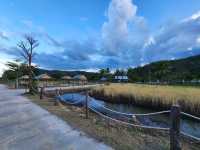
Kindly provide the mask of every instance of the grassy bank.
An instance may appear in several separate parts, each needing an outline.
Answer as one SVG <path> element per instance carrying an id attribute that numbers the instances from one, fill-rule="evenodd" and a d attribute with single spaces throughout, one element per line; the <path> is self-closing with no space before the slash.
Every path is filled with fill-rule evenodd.
<path id="1" fill-rule="evenodd" d="M 118 124 L 113 123 L 109 123 L 97 115 L 91 112 L 89 114 L 89 119 L 85 119 L 85 109 L 67 105 L 54 106 L 54 99 L 48 98 L 41 100 L 40 101 L 39 96 L 35 95 L 36 96 L 31 96 L 27 95 L 32 101 L 50 112 L 55 115 L 61 118 L 71 125 L 77 129 L 82 131 L 88 135 L 111 146 L 116 150 L 169 150 L 169 137 L 167 133 L 151 131 L 149 130 L 143 130 L 141 129 L 122 126 Z M 198 143 L 194 143 L 185 139 L 181 139 L 181 143 L 183 150 L 197 150 L 200 148 Z"/>
<path id="2" fill-rule="evenodd" d="M 183 111 L 200 116 L 200 88 L 191 87 L 171 86 L 151 85 L 129 84 L 121 84 L 115 83 L 117 84 L 113 84 L 101 86 L 94 89 L 91 93 L 91 95 L 99 99 L 101 99 L 114 103 L 128 103 L 149 108 L 158 109 L 170 109 L 171 105 L 176 104 L 180 104 L 182 111 Z"/>

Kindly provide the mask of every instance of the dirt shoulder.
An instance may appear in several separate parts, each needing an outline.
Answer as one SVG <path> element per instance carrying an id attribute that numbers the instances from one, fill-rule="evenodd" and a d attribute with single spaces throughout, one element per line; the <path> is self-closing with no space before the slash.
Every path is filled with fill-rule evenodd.
<path id="1" fill-rule="evenodd" d="M 169 137 L 167 133 L 145 130 L 131 127 L 127 127 L 119 125 L 120 124 L 109 123 L 105 120 L 101 118 L 97 115 L 91 112 L 89 114 L 89 119 L 85 119 L 85 109 L 73 106 L 60 104 L 58 107 L 54 105 L 55 100 L 52 98 L 45 98 L 42 100 L 40 100 L 38 95 L 32 96 L 26 95 L 30 100 L 55 115 L 61 118 L 69 124 L 75 128 L 82 131 L 88 135 L 93 137 L 100 141 L 101 141 L 111 146 L 117 150 L 169 150 Z M 181 144 L 183 150 L 200 150 L 200 144 L 186 140 L 187 139 L 182 139 Z"/>

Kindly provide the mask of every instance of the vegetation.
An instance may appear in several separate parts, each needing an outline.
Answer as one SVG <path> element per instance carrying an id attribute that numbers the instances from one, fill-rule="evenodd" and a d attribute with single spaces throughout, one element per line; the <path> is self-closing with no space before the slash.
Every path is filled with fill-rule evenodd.
<path id="1" fill-rule="evenodd" d="M 35 55 L 35 51 L 34 53 L 35 47 L 36 49 L 39 45 L 38 41 L 33 38 L 32 36 L 27 35 L 23 38 L 25 38 L 25 40 L 18 43 L 18 47 L 20 48 L 20 53 L 23 58 L 25 61 L 26 64 L 27 62 L 27 67 L 29 79 L 29 85 L 28 83 L 29 88 L 29 92 L 32 93 L 34 92 L 34 88 L 33 77 L 34 76 L 33 71 L 32 63 L 34 55 Z"/>
<path id="2" fill-rule="evenodd" d="M 191 113 L 200 116 L 200 89 L 198 88 L 193 87 L 171 86 L 152 85 L 132 84 L 109 84 L 111 85 L 107 85 L 99 87 L 98 87 L 91 92 L 91 95 L 104 100 L 115 103 L 128 103 L 149 108 L 160 109 L 170 109 L 171 105 L 179 103 L 183 111 Z"/>
<path id="3" fill-rule="evenodd" d="M 85 120 L 85 109 L 67 105 L 62 105 L 54 106 L 54 99 L 46 98 L 41 101 L 37 95 L 32 95 L 28 97 L 35 103 L 39 105 L 53 114 L 56 115 L 66 121 L 72 126 L 82 131 L 88 135 L 111 146 L 117 150 L 169 150 L 169 134 L 160 131 L 150 130 L 144 130 L 142 129 L 123 126 L 122 125 L 110 122 L 109 123 L 96 114 L 89 112 L 89 118 Z M 200 147 L 199 143 L 194 142 L 186 139 L 181 138 L 181 144 L 182 150 L 198 150 Z"/>
<path id="4" fill-rule="evenodd" d="M 78 74 L 82 74 L 86 76 L 89 81 L 98 81 L 103 77 L 107 78 L 108 81 L 114 81 L 114 75 L 121 76 L 127 75 L 129 79 L 129 82 L 157 82 L 158 80 L 161 82 L 166 82 L 166 84 L 179 84 L 180 82 L 185 85 L 189 83 L 185 82 L 185 81 L 198 80 L 200 80 L 200 55 L 197 56 L 195 56 L 177 60 L 169 61 L 164 61 L 156 62 L 146 65 L 142 67 L 133 68 L 129 68 L 127 71 L 122 69 L 116 69 L 114 73 L 111 73 L 110 69 L 108 68 L 104 69 L 100 69 L 99 72 L 74 71 L 49 70 L 38 68 L 33 69 L 32 65 L 32 69 L 35 75 L 38 75 L 46 73 L 55 79 L 59 80 L 62 77 L 66 75 L 73 76 L 77 75 Z M 16 79 L 16 71 L 12 72 L 14 70 L 10 69 L 6 71 L 5 70 L 3 77 L 7 77 L 9 79 Z"/>
<path id="5" fill-rule="evenodd" d="M 7 62 L 6 65 L 8 68 L 3 74 L 2 77 L 3 80 L 15 80 L 20 77 L 26 74 L 27 74 L 27 70 L 28 72 L 26 64 L 22 63 L 21 62 L 20 60 L 16 60 L 13 62 Z"/>
<path id="6" fill-rule="evenodd" d="M 190 57 L 182 59 L 169 61 L 162 61 L 156 62 L 143 66 L 144 67 L 130 68 L 128 70 L 128 76 L 131 82 L 135 81 L 143 82 L 156 81 L 158 80 L 164 82 L 174 82 L 186 80 L 184 81 L 190 81 L 194 79 L 200 79 L 200 55 L 198 55 L 196 56 Z"/>

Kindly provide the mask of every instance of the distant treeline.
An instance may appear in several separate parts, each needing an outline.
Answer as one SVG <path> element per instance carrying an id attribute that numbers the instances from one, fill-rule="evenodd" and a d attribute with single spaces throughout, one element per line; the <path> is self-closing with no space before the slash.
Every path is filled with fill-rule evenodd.
<path id="1" fill-rule="evenodd" d="M 49 70 L 38 68 L 34 68 L 34 74 L 35 76 L 46 73 L 55 79 L 60 79 L 64 76 L 67 75 L 72 77 L 78 74 L 81 74 L 86 76 L 89 81 L 98 81 L 103 77 L 107 79 L 107 81 L 115 81 L 114 78 L 116 76 L 128 76 L 129 82 L 150 83 L 167 83 L 165 84 L 175 83 L 179 84 L 180 83 L 198 83 L 200 79 L 200 55 L 195 56 L 182 59 L 177 60 L 165 61 L 154 62 L 150 64 L 146 65 L 142 67 L 132 68 L 130 68 L 126 70 L 120 69 L 118 69 L 113 73 L 112 74 L 109 68 L 104 69 L 100 69 L 99 72 L 74 71 Z M 9 69 L 4 72 L 2 78 L 5 79 L 12 80 L 16 79 L 16 76 L 21 77 L 19 76 L 25 75 L 27 74 L 27 70 L 25 65 L 20 65 L 22 66 L 16 67 L 16 65 L 11 63 Z"/>
<path id="2" fill-rule="evenodd" d="M 139 82 L 155 82 L 160 81 L 158 82 L 175 83 L 187 83 L 188 81 L 197 82 L 200 80 L 200 55 L 196 56 L 195 56 L 177 60 L 166 61 L 162 61 L 156 62 L 146 65 L 142 67 L 133 68 L 129 68 L 127 73 L 130 81 Z"/>

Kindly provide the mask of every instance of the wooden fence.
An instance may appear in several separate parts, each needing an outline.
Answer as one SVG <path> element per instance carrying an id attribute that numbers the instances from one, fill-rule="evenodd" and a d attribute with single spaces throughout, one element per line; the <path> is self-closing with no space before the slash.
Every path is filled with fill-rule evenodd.
<path id="1" fill-rule="evenodd" d="M 113 111 L 115 110 L 110 110 L 110 111 L 122 114 L 138 116 L 158 115 L 159 114 L 170 113 L 170 128 L 154 127 L 150 126 L 140 125 L 133 124 L 112 118 L 103 114 L 100 112 L 99 112 L 93 108 L 92 109 L 89 105 L 88 106 L 89 102 L 88 90 L 85 90 L 85 102 L 84 107 L 85 105 L 85 110 L 86 118 L 90 117 L 89 116 L 89 110 L 99 115 L 105 119 L 106 119 L 122 124 L 129 126 L 137 127 L 142 128 L 149 129 L 162 130 L 167 131 L 170 135 L 170 150 L 181 150 L 180 140 L 181 136 L 181 135 L 191 138 L 200 142 L 200 138 L 195 137 L 180 131 L 181 119 L 181 115 L 185 115 L 186 116 L 197 120 L 200 121 L 200 118 L 197 117 L 183 112 L 181 112 L 181 109 L 179 105 L 173 105 L 171 108 L 171 110 L 164 111 L 152 113 L 142 114 L 129 114 Z M 40 93 L 40 97 L 42 100 L 44 92 L 44 88 L 41 88 Z M 59 100 L 67 103 L 66 101 L 65 101 L 61 99 L 56 99 L 55 102 L 56 106 L 59 102 Z M 60 93 L 59 89 L 56 89 L 56 93 L 57 97 L 60 97 Z M 76 102 L 74 103 L 69 103 L 68 104 L 72 105 L 76 104 Z"/>

